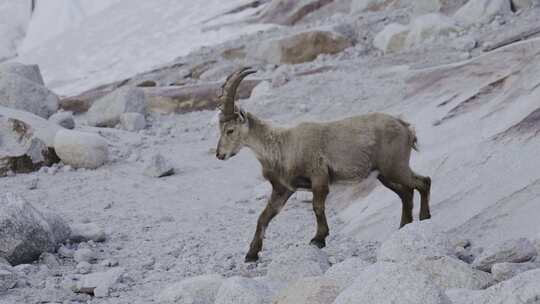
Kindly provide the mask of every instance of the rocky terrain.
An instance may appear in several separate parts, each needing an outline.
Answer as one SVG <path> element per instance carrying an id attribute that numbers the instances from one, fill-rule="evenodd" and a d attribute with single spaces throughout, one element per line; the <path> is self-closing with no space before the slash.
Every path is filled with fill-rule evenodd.
<path id="1" fill-rule="evenodd" d="M 537 303 L 540 298 L 539 160 L 540 135 L 540 3 L 535 0 L 384 0 L 284 0 L 215 2 L 166 10 L 169 0 L 151 10 L 151 4 L 119 0 L 72 28 L 0 66 L 0 303 L 124 303 L 249 304 L 464 303 Z M 398 230 L 401 203 L 396 195 L 379 185 L 374 175 L 361 184 L 333 187 L 326 208 L 331 232 L 324 250 L 307 245 L 316 229 L 310 193 L 297 192 L 269 227 L 259 263 L 243 263 L 257 220 L 271 189 L 261 176 L 259 163 L 247 149 L 225 163 L 216 159 L 218 91 L 226 76 L 241 66 L 252 66 L 259 72 L 247 78 L 239 89 L 240 106 L 275 125 L 291 126 L 303 121 L 324 121 L 377 111 L 398 115 L 415 126 L 421 149 L 410 162 L 415 171 L 432 177 L 431 220 L 418 222 L 419 197 L 415 198 L 415 222 Z M 170 20 L 184 20 L 188 14 L 199 14 L 190 29 L 205 39 L 223 35 L 210 43 L 193 40 L 193 49 L 175 52 L 192 34 L 177 32 Z M 131 29 L 106 35 L 114 13 L 128 23 L 140 16 L 140 32 Z"/>

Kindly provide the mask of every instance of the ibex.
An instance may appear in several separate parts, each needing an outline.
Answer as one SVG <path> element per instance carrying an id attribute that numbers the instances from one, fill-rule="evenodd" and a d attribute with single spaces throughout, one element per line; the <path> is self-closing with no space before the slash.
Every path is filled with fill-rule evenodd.
<path id="1" fill-rule="evenodd" d="M 259 216 L 255 234 L 245 261 L 249 262 L 258 261 L 258 254 L 262 248 L 265 231 L 270 221 L 278 214 L 292 194 L 298 189 L 307 189 L 313 193 L 313 208 L 317 223 L 316 235 L 310 243 L 322 249 L 326 244 L 325 240 L 329 233 L 325 211 L 325 201 L 328 194 L 330 184 L 342 182 L 360 182 L 372 172 L 377 171 L 379 180 L 383 185 L 396 193 L 402 201 L 402 212 L 400 228 L 413 221 L 413 199 L 414 189 L 419 190 L 421 197 L 420 220 L 430 219 L 429 201 L 431 184 L 431 179 L 417 174 L 410 169 L 409 164 L 411 150 L 416 148 L 417 138 L 410 125 L 402 120 L 386 114 L 376 113 L 352 117 L 336 121 L 323 123 L 305 122 L 291 128 L 276 128 L 235 106 L 236 91 L 243 78 L 256 71 L 244 67 L 229 76 L 222 87 L 220 99 L 222 107 L 219 119 L 220 137 L 215 156 L 221 160 L 226 160 L 234 156 L 244 147 L 249 147 L 255 154 L 262 166 L 262 175 L 272 184 L 272 193 L 264 210 Z"/>

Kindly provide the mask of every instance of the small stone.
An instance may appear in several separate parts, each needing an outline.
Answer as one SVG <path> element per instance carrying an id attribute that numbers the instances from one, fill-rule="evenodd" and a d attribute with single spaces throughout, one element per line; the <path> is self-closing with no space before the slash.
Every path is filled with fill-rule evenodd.
<path id="1" fill-rule="evenodd" d="M 100 265 L 104 267 L 114 267 L 119 265 L 119 262 L 116 260 L 108 259 L 101 261 Z"/>
<path id="2" fill-rule="evenodd" d="M 75 289 L 76 292 L 89 294 L 99 298 L 109 296 L 110 291 L 115 284 L 119 282 L 125 270 L 120 267 L 116 267 L 118 268 L 113 268 L 105 272 L 94 273 L 85 275 L 77 282 Z"/>
<path id="3" fill-rule="evenodd" d="M 173 175 L 174 173 L 174 169 L 170 163 L 160 154 L 155 154 L 150 160 L 144 172 L 144 175 L 157 178 Z"/>
<path id="4" fill-rule="evenodd" d="M 106 240 L 106 236 L 105 231 L 101 227 L 94 223 L 80 223 L 71 225 L 71 230 L 72 232 L 70 236 L 70 240 L 77 242 L 93 241 L 96 242 L 103 242 Z"/>
<path id="5" fill-rule="evenodd" d="M 75 255 L 74 254 L 75 251 L 64 246 L 61 246 L 57 251 L 60 256 L 66 258 L 71 258 Z"/>
<path id="6" fill-rule="evenodd" d="M 92 265 L 89 263 L 84 261 L 77 264 L 76 269 L 79 274 L 86 274 L 90 273 L 92 269 Z"/>
<path id="7" fill-rule="evenodd" d="M 60 266 L 60 262 L 57 257 L 53 254 L 45 252 L 41 254 L 39 259 L 40 263 L 46 265 L 51 269 L 52 269 L 56 268 Z"/>
<path id="8" fill-rule="evenodd" d="M 50 121 L 67 129 L 74 129 L 75 127 L 75 122 L 73 117 L 73 113 L 71 112 L 65 111 L 67 112 L 58 112 L 49 117 L 49 121 Z"/>
<path id="9" fill-rule="evenodd" d="M 97 259 L 96 255 L 91 249 L 87 248 L 81 248 L 83 249 L 78 249 L 74 254 L 74 260 L 77 262 L 92 262 L 96 260 Z"/>
<path id="10" fill-rule="evenodd" d="M 15 287 L 17 283 L 18 279 L 17 275 L 10 266 L 2 265 L 0 265 L 0 293 L 6 291 Z"/>

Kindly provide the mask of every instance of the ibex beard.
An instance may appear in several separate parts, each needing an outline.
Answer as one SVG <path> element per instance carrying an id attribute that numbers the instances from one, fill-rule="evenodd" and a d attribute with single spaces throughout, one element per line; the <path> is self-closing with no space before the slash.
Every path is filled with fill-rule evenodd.
<path id="1" fill-rule="evenodd" d="M 415 188 L 421 195 L 420 221 L 431 218 L 429 204 L 431 178 L 414 173 L 409 166 L 411 150 L 416 149 L 417 138 L 414 131 L 409 124 L 398 118 L 383 113 L 372 113 L 324 123 L 306 122 L 291 128 L 276 128 L 235 106 L 236 91 L 243 78 L 255 72 L 249 68 L 242 68 L 229 76 L 222 87 L 221 103 L 223 108 L 220 114 L 220 138 L 217 148 L 216 157 L 221 160 L 226 160 L 234 156 L 244 147 L 250 148 L 261 163 L 263 176 L 272 186 L 272 192 L 265 208 L 259 217 L 255 233 L 245 260 L 251 262 L 258 260 L 258 254 L 262 249 L 264 235 L 269 222 L 278 214 L 292 194 L 299 189 L 305 189 L 313 192 L 313 208 L 317 223 L 316 234 L 310 243 L 320 248 L 325 247 L 329 230 L 325 213 L 325 203 L 330 184 L 344 182 L 359 182 L 369 176 L 371 172 L 377 171 L 379 180 L 383 185 L 397 194 L 402 202 L 402 211 L 400 228 L 413 221 L 413 200 Z"/>

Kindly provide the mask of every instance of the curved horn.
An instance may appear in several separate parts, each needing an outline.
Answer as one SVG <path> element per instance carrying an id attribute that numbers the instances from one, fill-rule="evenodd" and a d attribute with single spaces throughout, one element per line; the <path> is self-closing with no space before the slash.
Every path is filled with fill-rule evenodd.
<path id="1" fill-rule="evenodd" d="M 222 94 L 220 97 L 221 104 L 223 105 L 223 114 L 227 117 L 231 117 L 234 113 L 234 101 L 235 103 L 237 89 L 243 79 L 247 76 L 257 72 L 249 67 L 245 67 L 238 70 L 232 74 L 228 76 L 225 82 L 222 87 Z"/>

